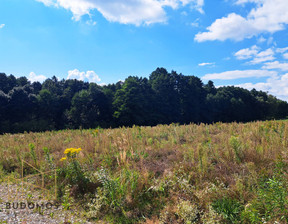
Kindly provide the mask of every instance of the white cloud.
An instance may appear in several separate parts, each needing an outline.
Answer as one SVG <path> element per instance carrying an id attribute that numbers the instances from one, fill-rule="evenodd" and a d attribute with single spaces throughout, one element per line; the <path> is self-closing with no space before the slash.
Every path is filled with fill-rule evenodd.
<path id="1" fill-rule="evenodd" d="M 235 53 L 234 55 L 238 60 L 242 60 L 249 59 L 258 54 L 259 50 L 259 49 L 260 48 L 255 45 L 250 48 L 248 48 L 242 49 Z"/>
<path id="2" fill-rule="evenodd" d="M 87 15 L 91 16 L 92 11 L 95 10 L 99 11 L 108 21 L 113 22 L 118 22 L 124 24 L 133 24 L 137 26 L 144 24 L 162 23 L 167 21 L 166 11 L 165 13 L 164 7 L 170 7 L 173 9 L 190 4 L 192 8 L 194 8 L 200 12 L 203 13 L 204 0 L 108 0 L 110 1 L 104 0 L 35 0 L 43 3 L 47 6 L 63 7 L 64 8 L 71 11 L 73 13 L 73 17 L 77 22 L 82 16 Z"/>
<path id="3" fill-rule="evenodd" d="M 286 48 L 277 48 L 276 51 L 278 53 L 286 53 L 284 52 L 288 51 L 288 47 L 284 47 Z"/>
<path id="4" fill-rule="evenodd" d="M 244 18 L 241 16 L 234 13 L 230 13 L 227 17 L 220 18 L 222 19 L 217 19 L 211 26 L 207 28 L 208 32 L 205 32 L 196 34 L 195 39 L 196 41 L 201 42 L 209 40 L 213 41 L 214 40 L 218 40 L 223 41 L 227 39 L 235 40 L 238 41 L 243 40 L 246 36 L 251 37 L 253 36 L 254 27 Z"/>
<path id="5" fill-rule="evenodd" d="M 258 3 L 263 2 L 263 0 L 237 0 L 235 4 L 239 5 L 243 5 L 250 2 L 251 3 L 256 3 L 260 4 Z"/>
<path id="6" fill-rule="evenodd" d="M 189 24 L 193 27 L 199 27 L 199 23 L 197 22 L 193 22 Z"/>
<path id="7" fill-rule="evenodd" d="M 194 8 L 200 12 L 202 14 L 204 14 L 203 5 L 204 7 L 204 0 L 195 0 L 193 1 L 195 5 Z M 185 1 L 188 2 L 188 0 Z"/>
<path id="8" fill-rule="evenodd" d="M 215 62 L 205 62 L 203 63 L 199 63 L 198 66 L 203 66 L 201 67 L 206 66 L 213 66 L 211 67 L 215 66 Z"/>
<path id="9" fill-rule="evenodd" d="M 44 82 L 47 78 L 46 76 L 42 75 L 37 75 L 33 72 L 30 72 L 30 73 L 27 78 L 32 82 L 38 82 L 36 81 L 40 82 Z"/>
<path id="10" fill-rule="evenodd" d="M 184 16 L 188 16 L 188 13 L 185 11 L 184 11 L 180 13 L 182 14 L 180 15 Z"/>
<path id="11" fill-rule="evenodd" d="M 279 61 L 275 61 L 273 62 L 269 62 L 265 63 L 265 65 L 261 68 L 266 69 L 279 69 L 283 71 L 288 71 L 288 63 L 279 63 Z"/>
<path id="12" fill-rule="evenodd" d="M 260 51 L 259 53 L 260 48 L 255 45 L 249 48 L 242 49 L 235 53 L 234 55 L 238 60 L 242 60 L 251 59 L 250 64 L 257 64 L 268 61 L 271 61 L 275 59 L 274 55 L 275 53 L 273 49 L 271 48 L 268 49 L 264 51 Z"/>
<path id="13" fill-rule="evenodd" d="M 282 55 L 284 59 L 288 59 L 288 47 L 284 47 L 286 48 L 277 48 L 276 51 L 277 53 L 282 54 Z"/>
<path id="14" fill-rule="evenodd" d="M 228 71 L 220 73 L 217 73 L 207 74 L 202 77 L 202 79 L 207 80 L 212 80 L 216 79 L 223 80 L 230 80 L 244 78 L 251 78 L 270 77 L 274 77 L 278 73 L 274 71 L 262 70 L 235 70 L 233 71 Z"/>
<path id="15" fill-rule="evenodd" d="M 37 0 L 35 1 L 44 3 L 44 5 L 49 6 L 57 6 L 56 2 L 53 0 Z"/>
<path id="16" fill-rule="evenodd" d="M 199 20 L 201 19 L 198 18 L 196 19 L 192 22 L 190 23 L 191 24 L 187 23 L 193 27 L 199 27 Z"/>
<path id="17" fill-rule="evenodd" d="M 271 45 L 272 43 L 276 46 L 277 45 L 275 41 L 274 43 L 274 38 L 271 36 L 270 36 L 267 41 L 267 45 Z"/>
<path id="18" fill-rule="evenodd" d="M 97 83 L 95 82 L 100 82 L 101 80 L 97 74 L 93 71 L 81 72 L 77 69 L 72 70 L 68 71 L 68 75 L 67 79 L 75 79 L 88 82 L 92 82 Z"/>
<path id="19" fill-rule="evenodd" d="M 97 22 L 90 20 L 85 22 L 87 23 L 85 24 L 92 26 L 96 26 L 97 24 Z"/>
<path id="20" fill-rule="evenodd" d="M 262 36 L 259 38 L 258 38 L 257 42 L 260 43 L 260 44 L 266 42 L 264 41 L 268 41 Z"/>
<path id="21" fill-rule="evenodd" d="M 254 88 L 257 90 L 267 91 L 271 94 L 283 100 L 284 100 L 288 101 L 288 73 L 285 74 L 281 76 L 276 76 L 272 78 L 269 78 L 265 81 L 267 82 L 262 82 L 254 84 L 252 83 L 246 83 L 238 85 L 237 86 L 245 88 L 250 89 L 250 90 Z"/>
<path id="22" fill-rule="evenodd" d="M 249 63 L 253 64 L 257 64 L 268 61 L 271 61 L 275 59 L 274 55 L 274 51 L 270 48 L 257 54 L 254 59 Z"/>
<path id="23" fill-rule="evenodd" d="M 0 29 L 2 29 L 5 25 L 6 24 L 0 24 Z"/>
<path id="24" fill-rule="evenodd" d="M 243 4 L 248 2 L 252 2 L 257 3 L 255 8 L 251 10 L 247 17 L 245 18 L 238 14 L 232 13 L 225 17 L 216 20 L 212 25 L 207 28 L 207 32 L 198 33 L 195 37 L 195 40 L 199 42 L 208 41 L 218 40 L 223 41 L 229 39 L 237 41 L 240 41 L 246 38 L 250 38 L 259 34 L 264 33 L 273 33 L 285 29 L 285 27 L 288 23 L 288 7 L 287 0 L 237 0 L 238 4 Z"/>

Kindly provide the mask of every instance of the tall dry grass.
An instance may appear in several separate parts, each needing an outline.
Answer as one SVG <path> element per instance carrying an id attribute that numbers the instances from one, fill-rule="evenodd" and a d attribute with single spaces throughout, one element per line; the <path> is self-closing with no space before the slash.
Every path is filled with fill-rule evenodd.
<path id="1" fill-rule="evenodd" d="M 282 163 L 288 164 L 288 121 L 266 121 L 265 122 L 237 123 L 217 123 L 210 125 L 201 124 L 179 125 L 175 124 L 152 127 L 141 127 L 110 129 L 68 130 L 38 133 L 8 134 L 0 136 L 0 164 L 2 168 L 2 176 L 12 172 L 20 173 L 20 160 L 23 159 L 43 170 L 48 169 L 48 163 L 43 148 L 48 148 L 55 167 L 63 167 L 63 162 L 59 162 L 66 148 L 80 148 L 84 149 L 78 154 L 78 159 L 86 174 L 92 176 L 100 170 L 106 170 L 111 182 L 120 187 L 115 190 L 115 205 L 111 211 L 105 206 L 100 206 L 111 222 L 114 222 L 112 213 L 119 213 L 124 221 L 119 220 L 124 223 L 130 220 L 152 223 L 217 223 L 231 220 L 221 213 L 221 204 L 233 199 L 245 207 L 252 203 L 252 199 L 256 198 L 260 179 L 264 177 L 272 178 L 275 171 L 275 165 L 280 158 Z M 34 144 L 37 160 L 37 165 L 31 156 L 31 149 L 28 144 Z M 95 213 L 96 219 L 103 219 L 104 216 Z M 249 223 L 250 218 L 245 217 L 242 221 Z M 29 173 L 28 167 L 25 172 Z M 226 199 L 219 202 L 221 198 Z"/>

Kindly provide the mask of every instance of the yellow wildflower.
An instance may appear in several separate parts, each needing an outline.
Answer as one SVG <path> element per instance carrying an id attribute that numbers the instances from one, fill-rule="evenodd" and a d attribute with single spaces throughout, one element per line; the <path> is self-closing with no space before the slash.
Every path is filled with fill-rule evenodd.
<path id="1" fill-rule="evenodd" d="M 77 154 L 83 149 L 79 148 L 67 148 L 64 152 L 64 154 L 69 154 L 70 155 Z"/>
<path id="2" fill-rule="evenodd" d="M 81 148 L 75 149 L 77 148 L 73 148 L 71 151 L 72 155 L 74 153 L 79 153 L 82 149 Z"/>
<path id="3" fill-rule="evenodd" d="M 83 149 L 80 148 L 79 147 L 76 151 L 76 153 L 78 153 Z"/>
<path id="4" fill-rule="evenodd" d="M 67 148 L 64 152 L 64 154 L 68 154 L 72 152 L 71 151 L 74 149 L 72 148 Z"/>
<path id="5" fill-rule="evenodd" d="M 64 157 L 59 160 L 62 161 L 63 161 L 67 159 L 68 158 Z"/>
<path id="6" fill-rule="evenodd" d="M 71 151 L 70 148 L 67 148 L 64 152 L 64 154 L 67 154 Z"/>

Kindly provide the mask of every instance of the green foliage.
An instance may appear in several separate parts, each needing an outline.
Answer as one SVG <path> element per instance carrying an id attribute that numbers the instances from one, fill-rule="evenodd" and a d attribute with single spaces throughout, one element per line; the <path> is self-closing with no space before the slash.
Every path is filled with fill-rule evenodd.
<path id="1" fill-rule="evenodd" d="M 242 162 L 243 156 L 243 154 L 241 142 L 240 142 L 238 137 L 232 136 L 231 137 L 229 141 L 230 144 L 233 149 L 235 156 L 235 158 L 238 163 Z"/>
<path id="2" fill-rule="evenodd" d="M 70 193 L 70 186 L 68 185 L 66 186 L 65 187 L 64 194 L 62 198 L 62 205 L 65 211 L 66 210 L 70 210 L 71 208 L 71 206 L 73 202 L 73 198 L 71 198 Z"/>
<path id="3" fill-rule="evenodd" d="M 29 146 L 30 151 L 30 155 L 37 167 L 37 156 L 35 150 L 35 145 L 32 143 L 30 143 Z"/>
<path id="4" fill-rule="evenodd" d="M 138 184 L 139 173 L 124 169 L 118 177 L 111 177 L 105 169 L 101 168 L 96 174 L 97 178 L 100 182 L 102 184 L 102 188 L 98 188 L 96 197 L 99 201 L 92 200 L 92 205 L 90 202 L 90 213 L 87 215 L 94 215 L 96 217 L 100 215 L 99 210 L 109 211 L 105 216 L 112 218 L 113 222 L 118 223 L 133 223 L 133 219 L 129 218 L 126 210 L 129 208 L 129 204 L 134 202 L 127 201 L 127 198 L 131 197 L 132 200 L 136 200 L 138 196 L 136 192 Z"/>
<path id="5" fill-rule="evenodd" d="M 219 121 L 226 122 L 236 121 L 241 122 L 270 119 L 282 119 L 288 117 L 288 103 L 280 100 L 264 92 L 253 90 L 249 91 L 242 88 L 232 86 L 216 88 L 211 80 L 205 86 L 197 76 L 185 76 L 174 71 L 170 72 L 163 68 L 158 68 L 150 74 L 149 78 L 129 77 L 123 82 L 121 81 L 115 84 L 103 86 L 76 80 L 58 80 L 55 76 L 50 79 L 45 80 L 43 84 L 37 82 L 31 83 L 24 77 L 16 78 L 0 72 L 0 133 L 14 132 L 56 130 L 70 128 L 81 128 L 112 127 L 142 125 L 155 125 L 160 124 L 200 122 L 211 123 Z"/>
<path id="6" fill-rule="evenodd" d="M 280 160 L 276 163 L 276 167 L 273 175 L 271 178 L 267 177 L 262 177 L 260 180 L 259 185 L 257 189 L 257 197 L 252 201 L 248 205 L 246 209 L 242 214 L 243 218 L 251 223 L 262 223 L 263 220 L 267 222 L 270 221 L 275 221 L 288 222 L 288 194 L 287 190 L 288 188 L 287 181 L 285 177 L 287 166 L 287 165 Z"/>
<path id="7" fill-rule="evenodd" d="M 106 191 L 106 197 L 107 203 L 111 209 L 115 210 L 114 211 L 119 209 L 123 211 L 123 206 L 125 194 L 126 192 L 125 193 L 126 188 L 122 185 L 121 186 L 120 178 L 121 177 L 119 177 L 115 179 L 111 179 L 107 172 L 103 169 L 99 169 L 101 170 L 97 173 L 99 181 L 102 183 L 105 193 Z"/>
<path id="8" fill-rule="evenodd" d="M 2 165 L 0 163 L 0 184 L 3 180 L 4 182 L 4 177 L 6 173 L 4 170 Z"/>
<path id="9" fill-rule="evenodd" d="M 116 211 L 120 211 L 124 213 L 122 214 L 125 214 L 124 207 L 125 199 L 128 193 L 132 195 L 134 194 L 137 187 L 139 174 L 136 172 L 132 172 L 128 170 L 124 170 L 119 177 L 115 178 L 111 178 L 106 171 L 102 167 L 97 174 L 99 181 L 102 183 L 104 191 L 108 194 L 106 194 L 107 203 L 112 210 Z"/>
<path id="10" fill-rule="evenodd" d="M 53 161 L 53 156 L 51 156 L 50 149 L 46 147 L 43 147 L 44 155 L 45 159 L 47 162 L 49 166 L 49 168 L 50 170 L 55 169 L 55 165 Z"/>
<path id="11" fill-rule="evenodd" d="M 225 220 L 227 220 L 228 223 L 240 223 L 240 215 L 243 209 L 243 207 L 240 202 L 234 199 L 227 197 L 223 197 L 225 198 L 222 198 L 215 200 L 212 204 L 213 209 L 218 213 L 222 215 Z"/>
<path id="12" fill-rule="evenodd" d="M 70 185 L 75 188 L 77 193 L 81 193 L 82 194 L 86 193 L 89 180 L 85 174 L 84 170 L 81 165 L 77 158 L 77 153 L 69 153 L 71 152 L 67 153 L 67 157 L 65 157 L 61 159 L 64 164 L 62 167 L 57 170 L 58 172 L 59 177 L 60 181 L 62 181 L 61 185 L 59 186 L 60 190 L 64 187 L 62 186 Z"/>
<path id="13" fill-rule="evenodd" d="M 87 204 L 86 213 L 85 215 L 90 219 L 94 219 L 92 220 L 98 219 L 105 214 L 103 213 L 108 211 L 104 210 L 107 205 L 106 203 L 107 201 L 105 189 L 100 187 L 96 189 L 95 197 L 90 198 L 90 200 Z"/>

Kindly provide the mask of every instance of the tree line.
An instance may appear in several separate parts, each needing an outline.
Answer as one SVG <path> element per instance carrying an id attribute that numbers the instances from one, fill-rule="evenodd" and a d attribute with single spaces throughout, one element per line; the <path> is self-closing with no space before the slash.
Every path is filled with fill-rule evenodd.
<path id="1" fill-rule="evenodd" d="M 130 76 L 123 82 L 101 86 L 94 83 L 90 83 L 77 80 L 58 80 L 55 76 L 45 80 L 42 84 L 38 82 L 31 83 L 26 77 L 15 78 L 12 74 L 8 76 L 4 73 L 0 73 L 0 133 L 12 133 L 28 131 L 39 131 L 82 128 L 111 127 L 139 125 L 153 126 L 159 124 L 169 124 L 173 122 L 183 124 L 192 123 L 234 122 L 245 122 L 257 120 L 276 119 L 286 118 L 288 114 L 288 103 L 262 91 L 250 90 L 232 86 L 216 88 L 211 80 L 206 85 L 196 76 L 185 76 L 174 71 L 168 72 L 163 68 L 158 68 L 147 78 Z"/>

